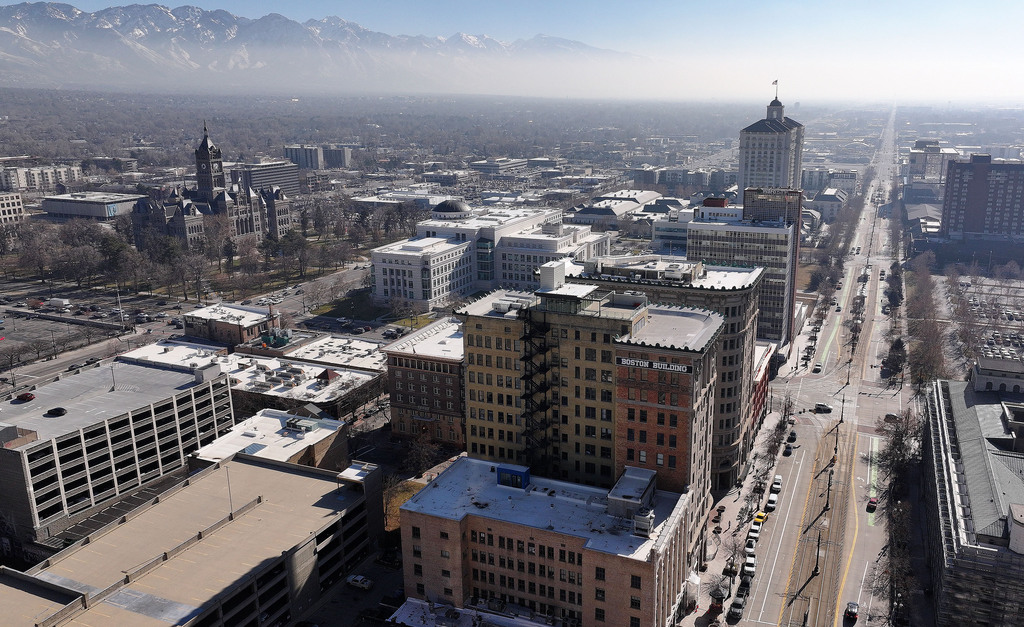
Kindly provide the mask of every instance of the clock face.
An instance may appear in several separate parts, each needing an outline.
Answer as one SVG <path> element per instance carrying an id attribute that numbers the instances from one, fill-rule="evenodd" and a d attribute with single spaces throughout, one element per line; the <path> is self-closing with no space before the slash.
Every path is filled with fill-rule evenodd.
<path id="1" fill-rule="evenodd" d="M 207 168 L 207 164 L 205 163 L 201 163 L 200 165 L 200 169 L 205 171 Z"/>

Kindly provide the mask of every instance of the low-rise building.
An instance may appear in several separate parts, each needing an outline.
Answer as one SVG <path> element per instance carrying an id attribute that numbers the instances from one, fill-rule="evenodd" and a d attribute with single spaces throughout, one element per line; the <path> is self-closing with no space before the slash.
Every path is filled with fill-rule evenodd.
<path id="1" fill-rule="evenodd" d="M 219 462 L 230 458 L 237 453 L 243 453 L 258 458 L 329 469 L 341 469 L 349 466 L 347 434 L 346 424 L 307 407 L 305 411 L 293 413 L 274 409 L 262 409 L 254 415 L 238 422 L 227 432 L 194 453 L 196 458 L 213 462 Z"/>
<path id="2" fill-rule="evenodd" d="M 60 221 L 75 219 L 87 219 L 99 221 L 110 221 L 121 215 L 130 215 L 137 202 L 146 197 L 139 195 L 121 194 L 94 192 L 76 192 L 74 193 L 43 197 L 41 204 L 42 210 L 52 219 Z"/>
<path id="3" fill-rule="evenodd" d="M 145 346 L 122 355 L 120 359 L 144 364 L 158 364 L 162 367 L 185 370 L 199 367 L 216 366 L 228 374 L 236 420 L 242 420 L 265 408 L 279 409 L 284 411 L 325 412 L 328 416 L 341 420 L 357 407 L 378 396 L 384 391 L 384 374 L 350 367 L 341 362 L 325 365 L 281 356 L 259 355 L 237 351 L 229 354 L 225 347 L 174 340 Z"/>
<path id="4" fill-rule="evenodd" d="M 519 614 L 565 620 L 584 625 L 661 626 L 673 624 L 685 613 L 697 591 L 688 581 L 700 581 L 696 573 L 702 526 L 693 514 L 694 496 L 657 490 L 654 470 L 626 467 L 610 490 L 535 477 L 524 467 L 461 457 L 402 506 L 402 538 L 405 591 L 409 597 L 462 608 L 485 604 Z"/>
<path id="5" fill-rule="evenodd" d="M 185 333 L 190 336 L 227 344 L 231 346 L 248 342 L 262 335 L 267 334 L 275 327 L 279 314 L 256 307 L 226 304 L 221 303 L 191 311 L 182 315 Z"/>
<path id="6" fill-rule="evenodd" d="M 81 624 L 138 625 L 171 624 L 207 627 L 230 625 L 289 624 L 308 611 L 370 553 L 383 530 L 380 470 L 374 464 L 357 463 L 340 472 L 315 469 L 238 454 L 231 459 L 194 470 L 186 479 L 22 574 L 8 570 L 0 581 L 0 601 L 11 624 L 55 625 L 74 620 Z"/>

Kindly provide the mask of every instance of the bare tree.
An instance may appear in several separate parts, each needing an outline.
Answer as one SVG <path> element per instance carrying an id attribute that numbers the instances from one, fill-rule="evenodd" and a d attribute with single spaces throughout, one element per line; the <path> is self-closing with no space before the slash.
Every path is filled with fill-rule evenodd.
<path id="1" fill-rule="evenodd" d="M 399 476 L 393 473 L 388 473 L 384 475 L 382 482 L 382 490 L 384 521 L 384 527 L 386 531 L 398 527 L 400 514 L 398 506 L 395 502 L 400 492 L 400 488 L 403 482 Z"/>

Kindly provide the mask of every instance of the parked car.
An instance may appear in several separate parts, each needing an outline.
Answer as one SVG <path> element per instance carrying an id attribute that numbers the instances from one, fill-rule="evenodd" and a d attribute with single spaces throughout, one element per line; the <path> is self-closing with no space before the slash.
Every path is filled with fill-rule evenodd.
<path id="1" fill-rule="evenodd" d="M 812 370 L 812 373 L 818 373 L 822 372 L 823 367 L 822 363 L 818 362 L 820 363 L 816 363 Z"/>
<path id="2" fill-rule="evenodd" d="M 768 514 L 763 511 L 759 511 L 755 514 L 754 521 L 756 523 L 763 523 L 767 518 Z"/>
<path id="3" fill-rule="evenodd" d="M 167 301 L 165 300 L 161 300 L 156 303 L 159 306 L 165 306 L 167 305 Z"/>
<path id="4" fill-rule="evenodd" d="M 89 357 L 85 362 L 88 366 L 89 365 L 97 363 L 101 360 L 99 357 Z"/>
<path id="5" fill-rule="evenodd" d="M 348 585 L 357 588 L 368 590 L 373 587 L 373 581 L 365 576 L 359 575 L 349 575 L 345 580 Z"/>
<path id="6" fill-rule="evenodd" d="M 72 371 L 77 370 L 83 367 L 81 364 L 70 364 L 72 365 L 68 366 L 67 371 Z"/>
<path id="7" fill-rule="evenodd" d="M 355 327 L 349 331 L 352 334 L 358 335 L 363 333 L 364 332 L 362 327 Z"/>
<path id="8" fill-rule="evenodd" d="M 35 399 L 35 395 L 30 392 L 25 392 L 20 394 L 16 398 L 17 400 L 23 402 L 27 402 L 31 401 Z"/>
<path id="9" fill-rule="evenodd" d="M 795 430 L 791 430 L 787 438 L 787 442 L 791 443 L 796 441 L 797 437 Z"/>
<path id="10" fill-rule="evenodd" d="M 872 512 L 876 511 L 878 503 L 878 497 L 870 497 L 867 506 L 867 512 Z"/>
<path id="11" fill-rule="evenodd" d="M 159 318 L 165 318 L 170 317 L 168 316 L 170 315 L 165 312 L 160 312 L 154 317 Z"/>
<path id="12" fill-rule="evenodd" d="M 820 402 L 815 404 L 814 409 L 814 413 L 830 413 L 833 411 L 833 407 L 831 405 L 824 403 Z"/>
<path id="13" fill-rule="evenodd" d="M 775 475 L 773 482 L 770 488 L 770 492 L 777 493 L 781 492 L 782 487 L 783 479 L 781 475 Z"/>
<path id="14" fill-rule="evenodd" d="M 744 562 L 742 570 L 743 574 L 753 577 L 756 573 L 757 559 L 755 556 L 747 556 Z"/>
<path id="15" fill-rule="evenodd" d="M 732 602 L 728 611 L 727 616 L 728 618 L 737 620 L 742 619 L 746 603 L 746 597 L 736 597 Z"/>
<path id="16" fill-rule="evenodd" d="M 779 495 L 776 493 L 771 493 L 768 498 L 766 503 L 765 510 L 768 512 L 774 511 L 777 507 Z"/>
<path id="17" fill-rule="evenodd" d="M 756 551 L 756 545 L 757 541 L 754 539 L 748 537 L 745 543 L 744 548 L 746 555 L 754 555 Z"/>
<path id="18" fill-rule="evenodd" d="M 61 416 L 66 415 L 67 411 L 64 407 L 56 407 L 48 410 L 47 414 L 54 416 Z"/>
<path id="19" fill-rule="evenodd" d="M 783 456 L 791 456 L 793 451 L 793 447 L 790 445 L 788 443 L 783 451 Z"/>

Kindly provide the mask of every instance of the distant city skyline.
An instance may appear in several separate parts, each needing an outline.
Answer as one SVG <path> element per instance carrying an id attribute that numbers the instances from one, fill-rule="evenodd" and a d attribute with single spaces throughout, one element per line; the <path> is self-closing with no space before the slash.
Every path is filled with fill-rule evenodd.
<path id="1" fill-rule="evenodd" d="M 853 5 L 831 6 L 805 0 L 786 0 L 772 3 L 738 0 L 708 3 L 653 0 L 627 6 L 607 0 L 522 1 L 517 3 L 484 3 L 455 0 L 433 3 L 404 0 L 379 3 L 349 0 L 311 0 L 289 3 L 266 0 L 194 0 L 189 3 L 209 10 L 222 9 L 252 20 L 274 12 L 299 22 L 335 15 L 373 31 L 396 35 L 448 37 L 454 34 L 486 35 L 507 43 L 541 34 L 577 41 L 595 47 L 639 55 L 649 60 L 650 71 L 608 76 L 609 82 L 632 81 L 621 88 L 652 97 L 675 99 L 772 99 L 772 80 L 780 80 L 780 99 L 787 105 L 802 100 L 869 100 L 1012 103 L 1024 102 L 1024 84 L 1012 80 L 1013 70 L 1024 62 L 1024 51 L 1009 44 L 1017 39 L 1016 25 L 1024 20 L 1024 3 L 997 0 L 977 6 L 951 0 L 909 0 L 897 3 L 869 0 Z M 129 3 L 105 0 L 71 0 L 70 4 L 86 12 Z M 18 4 L 0 0 L 0 5 Z"/>

